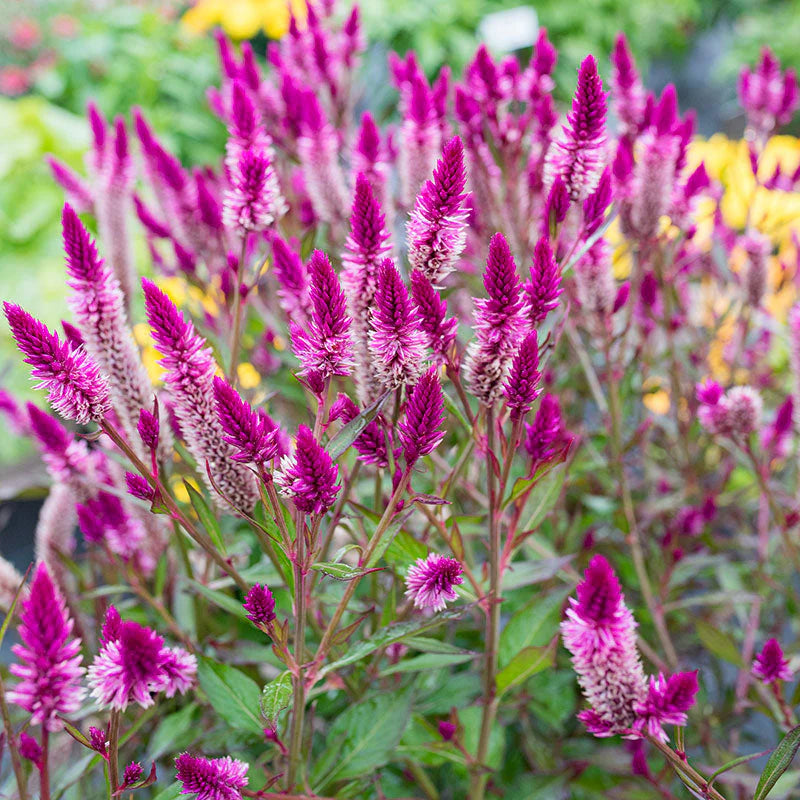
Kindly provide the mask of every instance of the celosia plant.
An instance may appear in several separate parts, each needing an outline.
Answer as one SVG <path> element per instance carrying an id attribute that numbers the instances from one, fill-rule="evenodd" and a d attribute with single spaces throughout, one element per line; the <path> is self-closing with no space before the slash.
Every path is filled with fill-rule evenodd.
<path id="1" fill-rule="evenodd" d="M 191 796 L 205 800 L 255 798 L 516 797 L 765 798 L 797 749 L 794 629 L 800 556 L 793 419 L 800 388 L 800 305 L 783 318 L 772 301 L 797 283 L 799 219 L 788 245 L 755 214 L 731 221 L 717 177 L 691 150 L 694 120 L 670 85 L 658 97 L 646 91 L 622 35 L 607 66 L 588 54 L 578 68 L 573 103 L 561 126 L 551 96 L 557 51 L 542 30 L 527 64 L 480 48 L 462 76 L 425 76 L 413 53 L 389 58 L 400 116 L 383 130 L 368 111 L 358 117 L 362 42 L 357 8 L 340 24 L 331 2 L 318 2 L 261 58 L 219 36 L 222 80 L 207 95 L 229 138 L 218 163 L 189 169 L 170 153 L 139 110 L 111 125 L 90 105 L 93 142 L 84 179 L 51 160 L 54 177 L 68 195 L 63 214 L 66 279 L 73 319 L 60 335 L 10 298 L 4 307 L 12 335 L 53 411 L 3 395 L 0 404 L 13 432 L 34 438 L 53 483 L 36 529 L 37 566 L 28 587 L 10 564 L 0 561 L 0 600 L 16 614 L 20 643 L 0 694 L 17 796 Z M 790 121 L 798 100 L 796 80 L 768 53 L 739 81 L 755 192 L 767 186 L 795 202 L 800 158 L 765 161 L 774 129 Z M 151 257 L 154 279 L 134 279 L 133 214 Z M 776 744 L 782 730 L 788 737 L 767 765 L 751 761 Z M 772 718 L 774 729 L 749 724 L 756 714 Z"/>

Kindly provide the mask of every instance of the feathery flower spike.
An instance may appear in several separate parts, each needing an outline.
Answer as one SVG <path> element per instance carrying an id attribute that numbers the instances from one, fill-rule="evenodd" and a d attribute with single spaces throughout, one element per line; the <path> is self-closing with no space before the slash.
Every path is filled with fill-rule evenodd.
<path id="1" fill-rule="evenodd" d="M 779 643 L 775 638 L 771 638 L 765 643 L 763 648 L 755 657 L 752 667 L 752 674 L 764 683 L 768 685 L 779 680 L 790 680 L 793 675 Z"/>
<path id="2" fill-rule="evenodd" d="M 197 794 L 196 800 L 241 800 L 242 796 L 241 791 L 248 783 L 247 773 L 248 765 L 229 756 L 223 758 L 209 759 L 184 753 L 177 757 L 175 763 L 178 781 L 182 784 L 181 794 Z"/>
<path id="3" fill-rule="evenodd" d="M 539 361 L 538 352 L 538 338 L 537 333 L 534 329 L 522 342 L 517 353 L 514 357 L 503 389 L 511 415 L 512 421 L 524 417 L 531 408 L 534 401 L 540 392 L 538 385 L 542 374 L 538 370 Z"/>
<path id="4" fill-rule="evenodd" d="M 305 326 L 311 318 L 312 309 L 309 291 L 307 270 L 300 257 L 282 237 L 275 235 L 272 242 L 273 252 L 273 269 L 279 284 L 278 295 L 279 299 L 288 319 Z"/>
<path id="5" fill-rule="evenodd" d="M 446 319 L 447 305 L 446 301 L 441 298 L 440 294 L 420 270 L 413 270 L 410 277 L 411 287 L 411 293 L 418 310 L 422 329 L 428 337 L 428 343 L 436 357 L 441 360 L 446 359 L 448 351 L 457 334 L 458 321 L 455 317 Z"/>
<path id="6" fill-rule="evenodd" d="M 8 700 L 20 706 L 32 714 L 32 722 L 43 726 L 46 731 L 57 731 L 64 727 L 57 715 L 70 715 L 80 708 L 85 691 L 80 685 L 84 670 L 81 666 L 80 640 L 72 636 L 73 622 L 67 611 L 65 602 L 44 564 L 39 564 L 34 574 L 27 599 L 23 601 L 18 630 L 21 642 L 11 649 L 20 662 L 11 665 L 10 672 L 21 680 L 8 693 Z"/>
<path id="7" fill-rule="evenodd" d="M 446 435 L 439 428 L 444 418 L 443 394 L 436 369 L 431 367 L 419 380 L 415 387 L 410 391 L 406 406 L 404 419 L 397 424 L 400 441 L 403 445 L 406 462 L 409 468 L 420 458 L 432 452 Z"/>
<path id="8" fill-rule="evenodd" d="M 418 609 L 430 609 L 435 612 L 443 610 L 448 602 L 456 601 L 457 595 L 454 586 L 463 583 L 461 564 L 455 559 L 433 553 L 424 558 L 419 558 L 408 570 L 406 578 L 406 596 L 413 600 L 414 606 Z"/>
<path id="9" fill-rule="evenodd" d="M 69 343 L 63 342 L 42 323 L 16 304 L 4 302 L 4 311 L 16 343 L 25 356 L 24 361 L 32 367 L 31 376 L 41 380 L 34 388 L 47 388 L 50 404 L 64 417 L 85 425 L 91 421 L 100 422 L 111 409 L 108 381 L 100 372 L 96 363 L 82 350 L 75 350 Z"/>
<path id="10" fill-rule="evenodd" d="M 613 67 L 611 80 L 613 108 L 621 124 L 620 136 L 634 137 L 637 135 L 642 124 L 645 108 L 645 92 L 626 38 L 623 33 L 618 33 L 611 57 Z"/>
<path id="11" fill-rule="evenodd" d="M 257 625 L 270 623 L 276 619 L 275 610 L 275 600 L 267 585 L 256 584 L 249 590 L 243 605 L 244 609 L 248 618 Z"/>
<path id="12" fill-rule="evenodd" d="M 523 284 L 526 302 L 526 315 L 532 325 L 537 325 L 543 321 L 549 313 L 558 306 L 558 299 L 563 292 L 561 271 L 556 261 L 547 237 L 543 237 L 535 244 L 529 280 Z"/>
<path id="13" fill-rule="evenodd" d="M 637 719 L 634 725 L 635 729 L 645 732 L 663 742 L 667 742 L 669 738 L 662 725 L 686 726 L 688 720 L 686 712 L 694 705 L 698 690 L 697 671 L 677 673 L 666 677 L 661 673 L 656 677 L 651 675 L 646 699 L 636 706 Z"/>
<path id="14" fill-rule="evenodd" d="M 284 495 L 291 498 L 300 511 L 317 514 L 324 513 L 332 506 L 341 487 L 335 483 L 338 476 L 338 467 L 333 462 L 327 451 L 316 441 L 311 430 L 306 425 L 299 425 L 293 456 L 283 457 L 280 470 L 275 474 L 275 480 Z"/>

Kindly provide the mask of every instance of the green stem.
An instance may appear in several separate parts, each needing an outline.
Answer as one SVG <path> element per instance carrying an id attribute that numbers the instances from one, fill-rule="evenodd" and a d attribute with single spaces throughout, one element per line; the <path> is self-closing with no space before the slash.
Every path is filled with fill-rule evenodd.
<path id="1" fill-rule="evenodd" d="M 4 683 L 0 673 L 0 712 L 2 715 L 3 724 L 7 739 L 12 765 L 16 780 L 20 800 L 27 800 L 28 796 L 27 787 L 27 782 L 18 748 L 18 743 L 12 727 L 6 697 Z"/>
<path id="2" fill-rule="evenodd" d="M 646 734 L 646 738 L 668 759 L 675 769 L 681 772 L 689 778 L 696 786 L 699 794 L 712 800 L 725 800 L 724 796 L 719 793 L 709 782 L 674 751 L 668 746 L 655 737 Z"/>
<path id="3" fill-rule="evenodd" d="M 120 711 L 116 710 L 112 710 L 110 718 L 109 731 L 108 761 L 109 765 L 109 775 L 112 793 L 115 792 L 120 784 L 119 775 L 118 750 L 119 746 L 120 715 Z"/>
<path id="4" fill-rule="evenodd" d="M 301 763 L 302 753 L 303 728 L 305 707 L 305 676 L 303 667 L 304 661 L 306 618 L 305 584 L 304 521 L 303 519 L 297 530 L 294 564 L 295 584 L 295 626 L 294 657 L 298 666 L 294 678 L 293 707 L 289 751 L 289 764 L 287 782 L 287 787 L 290 791 L 294 788 L 297 775 Z"/>
<path id="5" fill-rule="evenodd" d="M 40 800 L 50 800 L 49 760 L 49 731 L 43 725 L 41 739 L 42 757 L 42 761 L 40 769 Z"/>
<path id="6" fill-rule="evenodd" d="M 489 501 L 489 568 L 490 586 L 487 599 L 486 620 L 483 698 L 484 703 L 475 764 L 471 775 L 469 800 L 483 800 L 489 776 L 484 767 L 488 751 L 491 731 L 497 713 L 498 701 L 496 690 L 496 676 L 498 661 L 500 622 L 500 553 L 501 541 L 499 525 L 496 479 L 493 462 L 491 457 L 494 452 L 494 408 L 490 406 L 486 413 L 487 436 L 487 478 Z"/>

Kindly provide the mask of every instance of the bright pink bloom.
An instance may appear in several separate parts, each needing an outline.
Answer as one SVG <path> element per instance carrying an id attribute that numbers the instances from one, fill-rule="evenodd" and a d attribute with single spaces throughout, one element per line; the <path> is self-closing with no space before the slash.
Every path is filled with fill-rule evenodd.
<path id="1" fill-rule="evenodd" d="M 59 160 L 52 156 L 47 156 L 47 161 L 54 179 L 63 189 L 69 202 L 79 213 L 90 212 L 94 211 L 94 198 L 91 190 L 83 178 Z"/>
<path id="2" fill-rule="evenodd" d="M 400 178 L 402 203 L 407 207 L 411 207 L 423 183 L 430 177 L 441 149 L 441 133 L 430 87 L 421 72 L 417 71 L 402 92 L 401 110 L 403 117 L 400 134 L 398 169 Z"/>
<path id="3" fill-rule="evenodd" d="M 8 700 L 20 706 L 32 714 L 31 723 L 41 725 L 50 732 L 64 728 L 57 715 L 69 715 L 79 710 L 85 692 L 81 685 L 83 672 L 80 640 L 72 636 L 73 622 L 67 611 L 65 602 L 44 564 L 40 564 L 35 571 L 27 599 L 23 601 L 18 632 L 22 643 L 11 648 L 20 661 L 11 665 L 10 672 L 21 680 L 8 693 Z"/>
<path id="4" fill-rule="evenodd" d="M 760 137 L 766 137 L 778 125 L 787 124 L 791 119 L 800 99 L 795 71 L 790 69 L 782 74 L 779 61 L 767 46 L 762 51 L 760 61 L 754 71 L 744 67 L 740 73 L 738 88 L 740 102 L 747 116 L 748 123 Z"/>
<path id="5" fill-rule="evenodd" d="M 467 215 L 465 186 L 466 180 L 463 145 L 460 138 L 456 136 L 445 144 L 441 159 L 437 162 L 432 178 L 425 183 L 417 197 L 407 225 L 407 233 L 409 249 L 408 257 L 411 268 L 420 270 L 432 284 L 437 285 L 454 269 L 466 243 Z"/>
<path id="6" fill-rule="evenodd" d="M 506 380 L 503 389 L 511 415 L 512 420 L 520 419 L 528 413 L 540 391 L 538 387 L 542 374 L 538 371 L 539 360 L 538 353 L 538 336 L 534 329 L 521 343 L 519 349 L 514 357 Z"/>
<path id="7" fill-rule="evenodd" d="M 314 250 L 308 268 L 310 287 L 309 293 L 313 310 L 311 320 L 306 329 L 297 324 L 291 324 L 292 348 L 302 364 L 301 375 L 309 376 L 313 375 L 324 381 L 335 375 L 349 375 L 354 364 L 352 344 L 350 334 L 351 318 L 347 315 L 345 294 L 327 256 L 321 250 Z"/>
<path id="8" fill-rule="evenodd" d="M 557 263 L 547 238 L 543 237 L 537 241 L 534 251 L 530 273 L 530 279 L 523 284 L 523 289 L 527 305 L 526 313 L 532 325 L 537 325 L 543 321 L 549 313 L 558 306 L 558 299 L 563 292 L 561 285 L 562 278 L 560 269 Z"/>
<path id="9" fill-rule="evenodd" d="M 446 435 L 439 428 L 444 419 L 443 395 L 436 369 L 431 367 L 419 380 L 415 387 L 410 391 L 406 406 L 404 419 L 397 424 L 399 437 L 404 449 L 405 460 L 409 468 L 420 458 L 432 452 Z"/>
<path id="10" fill-rule="evenodd" d="M 408 570 L 406 578 L 406 596 L 413 600 L 414 606 L 419 609 L 430 609 L 435 612 L 443 610 L 448 602 L 456 601 L 457 595 L 453 587 L 463 582 L 461 564 L 455 559 L 433 553 L 424 558 L 419 558 Z"/>
<path id="11" fill-rule="evenodd" d="M 617 288 L 612 269 L 610 246 L 602 237 L 594 242 L 575 264 L 575 285 L 577 297 L 582 311 L 589 319 L 593 314 L 602 320 L 613 313 L 617 292 Z"/>
<path id="12" fill-rule="evenodd" d="M 637 717 L 634 728 L 667 743 L 669 738 L 662 725 L 686 726 L 688 720 L 686 712 L 694 705 L 698 690 L 697 671 L 690 672 L 681 672 L 665 677 L 662 672 L 656 677 L 651 675 L 646 698 L 636 706 Z"/>
<path id="13" fill-rule="evenodd" d="M 19 752 L 21 756 L 39 768 L 42 763 L 43 751 L 38 742 L 31 736 L 22 730 L 19 737 Z"/>
<path id="14" fill-rule="evenodd" d="M 760 394 L 751 386 L 738 386 L 730 388 L 723 396 L 721 387 L 715 382 L 709 380 L 697 387 L 697 398 L 700 404 L 698 416 L 702 425 L 712 434 L 721 434 L 736 438 L 745 438 L 760 428 L 763 404 Z"/>
<path id="15" fill-rule="evenodd" d="M 303 326 L 310 320 L 312 311 L 307 270 L 300 257 L 281 236 L 275 235 L 273 239 L 273 268 L 279 284 L 278 297 L 288 319 L 294 321 Z"/>
<path id="16" fill-rule="evenodd" d="M 127 491 L 134 497 L 148 502 L 152 502 L 155 496 L 155 491 L 144 477 L 131 472 L 126 472 L 125 477 Z"/>
<path id="17" fill-rule="evenodd" d="M 249 766 L 243 762 L 228 757 L 213 759 L 192 756 L 186 752 L 176 758 L 177 779 L 182 785 L 181 794 L 197 794 L 196 800 L 241 800 L 241 789 L 248 784 L 247 772 Z"/>
<path id="18" fill-rule="evenodd" d="M 525 449 L 530 454 L 534 465 L 549 461 L 568 445 L 572 438 L 565 428 L 562 417 L 560 405 L 556 397 L 547 393 L 542 399 L 534 419 L 533 423 L 525 423 L 526 436 L 525 441 Z"/>
<path id="19" fill-rule="evenodd" d="M 276 202 L 269 188 L 274 181 L 274 172 L 268 157 L 264 152 L 248 149 L 241 153 L 230 174 L 230 187 L 226 192 L 224 200 L 223 221 L 230 230 L 244 234 L 266 230 L 275 222 L 277 215 Z"/>
<path id="20" fill-rule="evenodd" d="M 635 621 L 632 614 L 625 604 L 618 579 L 606 559 L 596 554 L 585 572 L 584 579 L 577 587 L 577 598 L 570 598 L 570 607 L 561 626 L 564 643 L 572 655 L 572 662 L 585 697 L 591 708 L 578 714 L 590 732 L 602 737 L 631 731 L 637 716 L 636 707 L 647 697 L 647 685 L 636 646 Z"/>
<path id="21" fill-rule="evenodd" d="M 425 367 L 427 342 L 421 323 L 419 313 L 397 269 L 389 258 L 380 267 L 371 324 L 370 346 L 373 357 L 377 362 L 378 377 L 384 389 L 393 389 L 405 384 L 414 384 Z"/>
<path id="22" fill-rule="evenodd" d="M 611 57 L 613 67 L 611 79 L 613 109 L 620 123 L 620 136 L 636 137 L 643 123 L 645 107 L 645 92 L 626 38 L 623 33 L 618 33 Z"/>
<path id="23" fill-rule="evenodd" d="M 47 388 L 50 404 L 64 417 L 85 425 L 91 421 L 100 422 L 111 409 L 108 381 L 100 372 L 96 363 L 82 350 L 75 350 L 69 343 L 63 342 L 42 323 L 16 304 L 4 302 L 3 307 L 16 343 L 25 356 L 24 361 L 32 367 L 31 376 L 41 380 L 34 388 Z"/>
<path id="24" fill-rule="evenodd" d="M 570 198 L 574 201 L 582 201 L 595 189 L 604 167 L 606 139 L 605 119 L 606 115 L 606 98 L 593 56 L 588 55 L 579 67 L 576 93 L 561 138 L 552 144 L 547 154 L 546 175 L 550 186 L 558 175 L 564 181 Z"/>
<path id="25" fill-rule="evenodd" d="M 455 317 L 446 320 L 447 304 L 436 289 L 420 270 L 414 269 L 410 275 L 411 292 L 419 313 L 422 329 L 428 337 L 428 343 L 432 350 L 439 360 L 445 360 L 449 350 L 457 335 L 458 321 Z"/>
<path id="26" fill-rule="evenodd" d="M 270 623 L 276 619 L 275 610 L 275 600 L 269 588 L 265 585 L 255 584 L 248 592 L 243 606 L 247 616 L 247 618 L 258 625 Z"/>
<path id="27" fill-rule="evenodd" d="M 774 637 L 767 641 L 762 649 L 755 658 L 752 667 L 753 675 L 768 685 L 780 680 L 790 680 L 793 675 L 779 643 Z"/>
<path id="28" fill-rule="evenodd" d="M 283 458 L 280 471 L 276 473 L 275 480 L 284 495 L 292 499 L 296 507 L 302 512 L 318 514 L 323 513 L 332 506 L 341 487 L 335 483 L 338 476 L 338 468 L 333 462 L 327 451 L 316 441 L 311 430 L 306 425 L 299 425 L 294 454 Z"/>

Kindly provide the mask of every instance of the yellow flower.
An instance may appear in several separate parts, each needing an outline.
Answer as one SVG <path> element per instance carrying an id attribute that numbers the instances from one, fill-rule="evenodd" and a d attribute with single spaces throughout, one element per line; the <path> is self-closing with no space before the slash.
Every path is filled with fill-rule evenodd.
<path id="1" fill-rule="evenodd" d="M 290 8 L 298 20 L 304 23 L 306 16 L 306 0 L 199 0 L 183 15 L 183 23 L 192 31 L 199 34 L 219 25 L 233 38 L 239 40 L 253 38 L 261 29 L 269 38 L 278 39 L 287 33 L 290 17 Z"/>
<path id="2" fill-rule="evenodd" d="M 243 389 L 251 389 L 257 387 L 260 383 L 261 380 L 260 375 L 253 365 L 247 362 L 245 362 L 238 365 L 237 372 L 238 382 Z"/>

